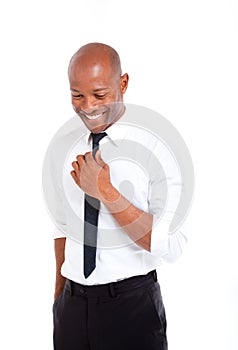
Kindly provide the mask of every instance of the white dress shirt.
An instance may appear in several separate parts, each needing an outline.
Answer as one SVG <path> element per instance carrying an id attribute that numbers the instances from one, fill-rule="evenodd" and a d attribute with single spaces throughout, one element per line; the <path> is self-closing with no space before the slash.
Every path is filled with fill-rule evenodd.
<path id="1" fill-rule="evenodd" d="M 56 222 L 54 237 L 57 238 L 66 236 L 65 259 L 61 271 L 62 275 L 76 282 L 86 285 L 102 284 L 119 280 L 137 275 L 145 274 L 156 268 L 164 261 L 174 261 L 180 256 L 187 240 L 183 226 L 170 233 L 170 226 L 174 215 L 179 215 L 176 211 L 183 188 L 182 178 L 178 164 L 173 154 L 158 136 L 148 130 L 124 123 L 127 111 L 122 118 L 106 130 L 107 136 L 100 141 L 101 158 L 109 165 L 111 182 L 134 206 L 153 215 L 153 223 L 151 243 L 151 252 L 145 250 L 132 241 L 123 229 L 119 225 L 105 206 L 101 203 L 98 222 L 98 239 L 96 257 L 96 268 L 86 280 L 83 273 L 84 197 L 84 193 L 75 183 L 70 173 L 73 169 L 72 164 L 78 154 L 84 154 L 92 149 L 90 133 L 85 126 L 85 132 L 70 145 L 70 133 L 64 135 L 59 141 L 57 146 L 63 149 L 64 145 L 69 149 L 62 171 L 52 163 L 51 173 L 53 186 L 51 195 L 55 207 L 54 218 Z"/>

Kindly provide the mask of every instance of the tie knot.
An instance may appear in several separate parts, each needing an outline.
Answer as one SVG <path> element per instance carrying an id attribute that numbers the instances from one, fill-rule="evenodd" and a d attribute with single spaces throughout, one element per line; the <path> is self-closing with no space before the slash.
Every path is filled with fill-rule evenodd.
<path id="1" fill-rule="evenodd" d="M 99 145 L 100 140 L 106 136 L 108 135 L 104 132 L 101 133 L 97 134 L 91 133 L 93 141 L 93 149 L 96 147 L 100 146 Z"/>

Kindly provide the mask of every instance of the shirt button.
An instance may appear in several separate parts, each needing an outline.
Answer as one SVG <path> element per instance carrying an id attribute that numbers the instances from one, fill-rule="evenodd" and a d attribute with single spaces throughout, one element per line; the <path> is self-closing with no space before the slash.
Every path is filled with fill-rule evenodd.
<path id="1" fill-rule="evenodd" d="M 84 288 L 80 287 L 79 290 L 80 293 L 82 294 L 86 293 L 85 292 Z"/>

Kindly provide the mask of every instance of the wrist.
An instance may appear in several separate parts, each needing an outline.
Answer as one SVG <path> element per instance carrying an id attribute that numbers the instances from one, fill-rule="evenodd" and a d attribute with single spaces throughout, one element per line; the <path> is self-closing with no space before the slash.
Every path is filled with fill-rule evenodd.
<path id="1" fill-rule="evenodd" d="M 117 201 L 120 197 L 120 193 L 110 182 L 108 185 L 103 187 L 103 188 L 100 192 L 101 196 L 100 201 L 104 203 L 104 204 L 113 202 Z"/>

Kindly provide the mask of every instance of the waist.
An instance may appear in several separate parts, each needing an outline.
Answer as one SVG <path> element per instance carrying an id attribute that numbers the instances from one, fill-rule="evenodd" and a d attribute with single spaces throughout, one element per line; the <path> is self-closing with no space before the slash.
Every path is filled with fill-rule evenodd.
<path id="1" fill-rule="evenodd" d="M 68 279 L 66 279 L 65 289 L 69 291 L 71 295 L 90 297 L 109 296 L 113 297 L 119 294 L 136 288 L 149 286 L 156 282 L 157 282 L 157 275 L 156 270 L 154 270 L 145 275 L 140 275 L 131 277 L 120 281 L 103 284 L 97 285 L 92 285 L 88 286 L 80 284 Z"/>

